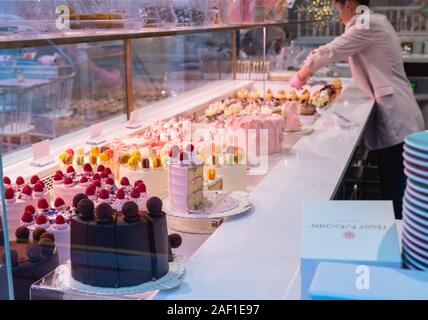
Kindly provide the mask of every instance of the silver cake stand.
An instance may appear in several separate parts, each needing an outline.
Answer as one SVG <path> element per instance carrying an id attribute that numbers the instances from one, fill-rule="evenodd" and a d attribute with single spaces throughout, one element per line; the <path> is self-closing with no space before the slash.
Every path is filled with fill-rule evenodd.
<path id="1" fill-rule="evenodd" d="M 168 220 L 168 225 L 170 229 L 185 233 L 204 234 L 210 234 L 228 218 L 234 216 L 246 213 L 253 207 L 249 197 L 248 193 L 239 191 L 228 192 L 218 191 L 204 191 L 205 202 L 197 210 L 183 211 L 178 211 L 170 208 L 168 198 L 164 203 L 164 210 L 167 214 Z"/>

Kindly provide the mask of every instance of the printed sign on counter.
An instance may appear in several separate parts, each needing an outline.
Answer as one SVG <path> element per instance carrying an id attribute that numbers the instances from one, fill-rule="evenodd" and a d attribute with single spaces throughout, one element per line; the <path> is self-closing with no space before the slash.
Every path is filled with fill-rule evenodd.
<path id="1" fill-rule="evenodd" d="M 90 126 L 90 138 L 88 142 L 87 140 L 87 143 L 93 145 L 97 145 L 101 144 L 105 142 L 105 140 L 102 136 L 103 130 L 103 123 L 98 123 Z"/>
<path id="2" fill-rule="evenodd" d="M 401 268 L 401 256 L 392 202 L 386 201 L 307 201 L 304 205 L 301 256 L 301 291 L 302 299 L 307 299 L 309 287 L 318 264 L 323 261 L 352 263 L 397 268 Z"/>
<path id="3" fill-rule="evenodd" d="M 310 287 L 309 294 L 310 299 L 315 300 L 335 300 L 339 299 L 367 300 L 424 300 L 428 299 L 428 273 L 426 272 L 370 266 L 364 266 L 355 264 L 323 262 L 319 264 Z"/>

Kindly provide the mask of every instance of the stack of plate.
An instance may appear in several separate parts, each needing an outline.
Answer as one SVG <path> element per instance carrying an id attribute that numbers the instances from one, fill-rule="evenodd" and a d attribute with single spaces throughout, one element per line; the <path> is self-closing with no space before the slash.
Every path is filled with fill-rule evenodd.
<path id="1" fill-rule="evenodd" d="M 404 266 L 410 269 L 428 271 L 428 131 L 412 134 L 406 138 L 404 148 L 404 157 L 405 173 L 408 177 L 406 190 L 403 202 L 403 220 L 404 224 L 403 233 L 403 258 Z"/>

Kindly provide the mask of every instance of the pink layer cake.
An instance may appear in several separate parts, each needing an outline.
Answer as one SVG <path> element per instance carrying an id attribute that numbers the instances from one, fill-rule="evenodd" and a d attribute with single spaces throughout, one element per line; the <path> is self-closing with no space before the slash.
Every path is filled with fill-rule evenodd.
<path id="1" fill-rule="evenodd" d="M 174 210 L 184 212 L 197 209 L 199 205 L 203 202 L 203 168 L 204 164 L 202 160 L 196 157 L 189 158 L 188 154 L 182 152 L 176 162 L 172 160 L 169 166 L 169 179 L 168 183 L 169 197 L 169 204 L 171 209 Z"/>
<path id="2" fill-rule="evenodd" d="M 282 150 L 284 119 L 278 115 L 274 114 L 272 115 L 239 115 L 233 116 L 227 119 L 226 124 L 228 138 L 228 143 L 237 146 L 241 145 L 248 151 L 250 146 L 255 144 L 256 154 L 258 157 L 261 153 L 262 134 L 267 133 L 268 144 L 267 149 L 268 154 L 273 154 L 280 153 Z M 253 131 L 255 135 L 255 141 L 251 135 Z"/>

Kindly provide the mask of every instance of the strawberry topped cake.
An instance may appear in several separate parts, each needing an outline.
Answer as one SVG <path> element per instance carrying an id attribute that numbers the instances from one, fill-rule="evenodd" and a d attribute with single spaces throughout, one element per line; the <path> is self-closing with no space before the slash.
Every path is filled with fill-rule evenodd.
<path id="1" fill-rule="evenodd" d="M 27 184 L 24 178 L 20 176 L 16 178 L 14 184 L 9 177 L 5 176 L 3 180 L 5 191 L 5 198 L 7 214 L 8 216 L 9 230 L 15 230 L 20 224 L 21 215 L 25 212 L 28 207 L 37 208 L 37 204 L 42 198 L 45 202 L 49 197 L 49 193 L 46 189 L 45 184 L 36 176 L 31 177 Z"/>

